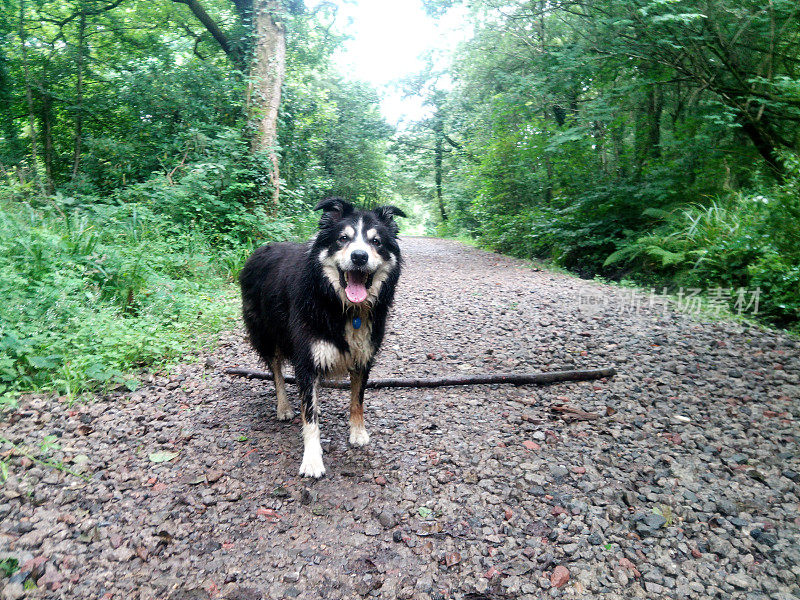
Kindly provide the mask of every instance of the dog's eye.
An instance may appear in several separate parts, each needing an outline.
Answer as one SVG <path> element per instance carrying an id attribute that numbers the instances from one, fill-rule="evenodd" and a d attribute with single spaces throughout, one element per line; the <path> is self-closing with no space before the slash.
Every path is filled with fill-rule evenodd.
<path id="1" fill-rule="evenodd" d="M 347 243 L 349 240 L 349 236 L 345 234 L 342 234 L 338 239 L 339 242 L 342 243 Z"/>
<path id="2" fill-rule="evenodd" d="M 380 239 L 376 237 L 371 240 L 371 242 L 375 247 L 379 247 L 381 244 L 381 243 Z"/>

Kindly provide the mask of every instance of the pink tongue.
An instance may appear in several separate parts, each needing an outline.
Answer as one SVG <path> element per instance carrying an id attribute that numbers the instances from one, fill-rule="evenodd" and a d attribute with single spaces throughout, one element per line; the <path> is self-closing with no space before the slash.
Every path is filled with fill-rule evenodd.
<path id="1" fill-rule="evenodd" d="M 354 281 L 355 277 L 351 276 L 348 281 L 345 290 L 346 295 L 349 301 L 356 304 L 364 301 L 367 297 L 367 291 L 363 281 Z"/>

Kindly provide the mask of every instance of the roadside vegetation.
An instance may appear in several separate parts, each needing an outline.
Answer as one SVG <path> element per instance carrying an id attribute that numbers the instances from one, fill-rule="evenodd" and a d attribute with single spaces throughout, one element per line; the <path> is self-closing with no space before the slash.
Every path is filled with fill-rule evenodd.
<path id="1" fill-rule="evenodd" d="M 796 1 L 781 0 L 768 4 L 747 1 L 665 2 L 647 0 L 546 2 L 429 0 L 426 4 L 434 16 L 460 4 L 469 11 L 472 36 L 458 48 L 451 70 L 431 70 L 406 83 L 408 91 L 425 95 L 431 115 L 398 138 L 407 170 L 417 177 L 406 189 L 427 200 L 436 219 L 429 230 L 450 235 L 470 235 L 486 248 L 526 258 L 543 258 L 587 278 L 598 277 L 678 292 L 680 288 L 731 289 L 729 304 L 735 306 L 738 290 L 760 291 L 759 319 L 772 324 L 797 330 L 800 322 L 800 24 Z"/>
<path id="2" fill-rule="evenodd" d="M 370 205 L 388 192 L 386 148 L 393 131 L 379 115 L 376 92 L 363 84 L 346 81 L 330 67 L 330 56 L 342 37 L 332 26 L 330 7 L 311 12 L 288 2 L 283 11 L 287 63 L 278 126 L 280 194 L 276 199 L 273 175 L 275 148 L 254 148 L 253 128 L 259 124 L 246 67 L 226 53 L 186 6 L 178 3 L 80 1 L 31 3 L 16 0 L 0 8 L 0 119 L 0 396 L 6 404 L 23 391 L 51 390 L 72 399 L 88 391 L 137 386 L 141 370 L 162 366 L 214 341 L 216 332 L 234 327 L 240 315 L 236 275 L 253 248 L 270 241 L 307 237 L 317 220 L 311 208 L 325 195 L 340 194 Z M 247 20 L 230 12 L 231 2 L 208 2 L 204 8 L 245 48 L 255 40 L 244 30 Z"/>
<path id="3" fill-rule="evenodd" d="M 25 391 L 50 390 L 73 399 L 88 391 L 136 385 L 141 370 L 165 364 L 213 340 L 215 333 L 237 322 L 236 275 L 252 248 L 269 241 L 306 237 L 314 228 L 313 206 L 325 195 L 341 195 L 367 207 L 383 201 L 401 205 L 409 214 L 404 231 L 470 238 L 483 247 L 521 257 L 542 259 L 578 274 L 677 292 L 682 288 L 728 290 L 727 303 L 735 308 L 738 290 L 760 290 L 758 319 L 797 331 L 800 321 L 800 17 L 793 0 L 692 2 L 559 2 L 426 0 L 432 17 L 463 4 L 470 32 L 446 69 L 433 53 L 429 70 L 402 83 L 408 93 L 425 97 L 429 115 L 396 131 L 381 118 L 376 90 L 338 74 L 330 61 L 344 39 L 333 2 L 304 6 L 296 0 L 206 0 L 195 2 L 9 0 L 0 7 L 0 397 L 5 402 Z"/>

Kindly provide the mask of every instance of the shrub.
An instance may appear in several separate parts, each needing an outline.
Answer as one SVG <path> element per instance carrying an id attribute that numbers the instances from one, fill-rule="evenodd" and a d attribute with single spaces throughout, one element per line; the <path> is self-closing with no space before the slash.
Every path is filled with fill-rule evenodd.
<path id="1" fill-rule="evenodd" d="M 699 204 L 670 211 L 648 211 L 650 215 L 660 219 L 660 223 L 647 234 L 621 244 L 618 250 L 607 257 L 605 266 L 626 263 L 634 269 L 640 282 L 649 273 L 655 274 L 660 281 L 688 287 L 709 288 L 713 287 L 760 289 L 760 312 L 762 318 L 780 326 L 796 327 L 800 321 L 800 208 L 800 197 L 797 192 L 800 175 L 796 174 L 770 195 L 738 193 L 715 199 L 704 205 Z"/>
<path id="2" fill-rule="evenodd" d="M 196 231 L 175 232 L 172 222 L 137 204 L 112 205 L 82 204 L 75 200 L 62 198 L 38 208 L 5 195 L 0 195 L 0 336 L 0 393 L 51 387 L 65 394 L 76 394 L 93 387 L 134 382 L 127 374 L 136 368 L 174 357 L 189 348 L 197 333 L 207 333 L 231 323 L 237 312 L 233 293 L 223 283 L 226 268 L 218 266 L 214 252 L 202 234 Z"/>

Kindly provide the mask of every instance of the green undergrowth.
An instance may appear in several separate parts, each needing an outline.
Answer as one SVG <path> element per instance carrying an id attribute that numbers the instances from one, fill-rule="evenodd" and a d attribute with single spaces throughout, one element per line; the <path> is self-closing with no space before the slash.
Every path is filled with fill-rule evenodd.
<path id="1" fill-rule="evenodd" d="M 566 210 L 536 207 L 516 213 L 493 214 L 481 213 L 483 226 L 470 230 L 481 247 L 527 259 L 539 258 L 587 278 L 595 277 L 661 291 L 666 288 L 668 295 L 696 294 L 696 301 L 736 314 L 745 313 L 763 323 L 800 333 L 800 163 L 794 159 L 788 162 L 790 173 L 783 184 L 761 192 L 736 192 L 679 203 L 659 209 L 627 206 L 624 211 L 612 210 L 605 204 L 606 213 L 585 209 L 586 215 L 576 215 L 587 200 L 577 201 Z M 636 227 L 626 221 L 633 221 L 631 215 L 639 215 Z M 464 232 L 444 232 L 457 236 Z"/>
<path id="2" fill-rule="evenodd" d="M 190 219 L 175 219 L 175 213 L 188 205 L 178 203 L 175 191 L 162 188 L 124 202 L 56 197 L 48 199 L 30 197 L 11 187 L 0 187 L 0 397 L 0 405 L 10 405 L 21 392 L 52 391 L 75 398 L 87 392 L 121 386 L 135 388 L 142 369 L 162 366 L 206 345 L 218 332 L 234 325 L 239 315 L 238 293 L 233 281 L 256 241 L 211 240 L 207 230 L 220 231 L 213 223 L 205 229 Z M 152 201 L 158 193 L 167 193 L 178 209 L 165 210 L 165 202 Z M 255 232 L 259 242 L 268 237 L 281 237 L 281 232 Z"/>

